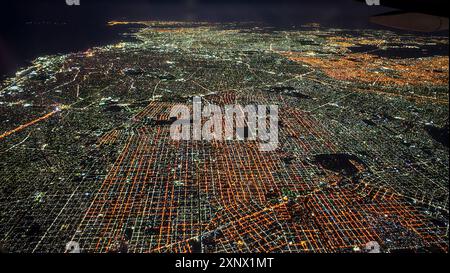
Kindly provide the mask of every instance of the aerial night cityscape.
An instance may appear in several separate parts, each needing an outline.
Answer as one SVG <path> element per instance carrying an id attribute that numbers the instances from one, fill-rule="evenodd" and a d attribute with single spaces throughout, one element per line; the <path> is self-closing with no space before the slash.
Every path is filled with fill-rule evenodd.
<path id="1" fill-rule="evenodd" d="M 448 253 L 449 213 L 449 96 L 448 17 L 438 17 L 446 23 L 447 31 L 417 31 L 376 24 L 376 19 L 365 28 L 309 21 L 286 27 L 256 20 L 226 20 L 127 18 L 118 16 L 103 22 L 107 31 L 122 30 L 118 39 L 67 52 L 38 53 L 26 63 L 20 64 L 0 79 L 0 248 L 5 253 L 283 253 Z M 264 152 L 260 148 L 261 140 L 251 137 L 251 117 L 247 116 L 235 125 L 246 132 L 242 139 L 173 139 L 172 134 L 173 123 L 178 118 L 171 113 L 179 107 L 195 108 L 195 99 L 224 110 L 228 105 L 254 106 L 273 105 L 278 109 L 276 127 L 277 146 Z M 363 11 L 372 9 L 363 1 L 349 1 Z M 226 124 L 220 121 L 220 131 L 225 130 Z"/>

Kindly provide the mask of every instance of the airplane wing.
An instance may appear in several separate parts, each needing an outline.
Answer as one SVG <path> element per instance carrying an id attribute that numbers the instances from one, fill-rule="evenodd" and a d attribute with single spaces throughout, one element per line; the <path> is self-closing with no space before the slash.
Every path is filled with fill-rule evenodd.
<path id="1" fill-rule="evenodd" d="M 396 9 L 398 10 L 396 11 L 370 17 L 370 22 L 380 25 L 397 29 L 421 32 L 434 32 L 448 30 L 449 28 L 449 18 L 444 0 L 378 0 L 380 5 Z M 366 0 L 358 0 L 356 1 L 367 3 Z"/>

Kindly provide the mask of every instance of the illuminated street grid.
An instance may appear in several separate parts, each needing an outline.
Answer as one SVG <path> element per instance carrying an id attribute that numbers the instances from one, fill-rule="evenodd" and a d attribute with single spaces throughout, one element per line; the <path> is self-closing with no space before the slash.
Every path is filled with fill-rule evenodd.
<path id="1" fill-rule="evenodd" d="M 64 252 L 68 241 L 78 242 L 83 252 L 127 252 L 149 253 L 182 252 L 362 252 L 368 242 L 377 242 L 383 251 L 448 252 L 448 145 L 441 139 L 448 136 L 448 56 L 427 56 L 411 59 L 378 56 L 371 53 L 416 48 L 424 55 L 426 47 L 448 47 L 448 38 L 400 35 L 385 31 L 361 31 L 356 33 L 310 25 L 296 30 L 282 31 L 248 25 L 223 25 L 141 22 L 135 41 L 63 56 L 42 57 L 0 86 L 0 112 L 3 118 L 0 125 L 0 241 L 5 252 Z M 173 141 L 170 137 L 170 109 L 177 104 L 191 105 L 193 95 L 202 95 L 204 103 L 253 105 L 274 103 L 280 107 L 280 146 L 275 152 L 260 152 L 257 141 Z M 352 47 L 371 47 L 369 52 L 352 53 Z M 131 22 L 111 22 L 111 28 L 115 25 Z"/>

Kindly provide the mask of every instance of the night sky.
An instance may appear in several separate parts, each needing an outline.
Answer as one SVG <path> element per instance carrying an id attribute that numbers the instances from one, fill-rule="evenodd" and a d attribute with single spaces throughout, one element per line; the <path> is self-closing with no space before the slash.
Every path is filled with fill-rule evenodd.
<path id="1" fill-rule="evenodd" d="M 382 7 L 367 6 L 364 0 L 81 0 L 81 6 L 68 6 L 65 0 L 2 0 L 0 11 L 1 32 L 14 31 L 14 25 L 25 21 L 47 20 L 81 24 L 89 24 L 103 22 L 114 19 L 122 18 L 132 20 L 186 20 L 221 21 L 262 21 L 271 24 L 288 24 L 307 21 L 315 21 L 325 24 L 356 26 L 366 26 L 368 16 L 388 10 Z M 382 4 L 415 11 L 419 10 L 429 13 L 437 13 L 448 16 L 448 11 L 441 6 L 447 0 L 381 0 Z"/>
<path id="2" fill-rule="evenodd" d="M 182 20 L 235 21 L 242 21 L 257 20 L 276 24 L 308 19 L 325 22 L 329 21 L 335 23 L 354 24 L 381 8 L 369 7 L 362 3 L 352 0 L 212 0 L 85 0 L 81 0 L 81 5 L 77 7 L 67 6 L 65 0 L 7 0 L 2 2 L 1 17 L 2 23 L 8 23 L 37 20 L 46 20 L 85 23 L 101 22 L 121 18 L 133 19 Z"/>

